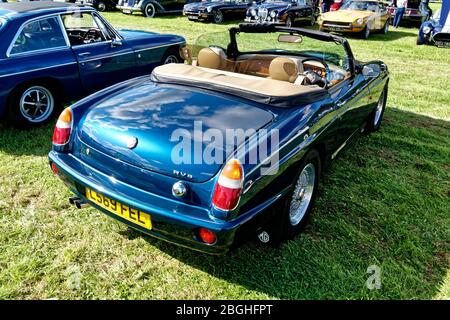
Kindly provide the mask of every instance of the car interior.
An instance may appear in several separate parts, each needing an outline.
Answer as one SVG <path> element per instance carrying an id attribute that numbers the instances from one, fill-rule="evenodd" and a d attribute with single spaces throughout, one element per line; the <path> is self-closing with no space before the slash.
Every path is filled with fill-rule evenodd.
<path id="1" fill-rule="evenodd" d="M 62 16 L 63 22 L 65 28 L 70 42 L 72 46 L 82 45 L 87 44 L 111 40 L 115 37 L 110 30 L 103 23 L 97 16 L 89 13 L 86 13 L 75 16 L 73 15 L 66 15 Z"/>
<path id="2" fill-rule="evenodd" d="M 282 55 L 270 53 L 253 53 L 240 55 L 234 59 L 227 56 L 224 50 L 219 47 L 211 46 L 200 49 L 196 58 L 192 60 L 191 65 L 192 69 L 198 68 L 204 72 L 216 74 L 216 79 L 221 75 L 231 77 L 238 82 L 245 82 L 248 89 L 249 82 L 260 83 L 264 86 L 268 86 L 268 83 L 260 80 L 274 80 L 288 84 L 292 91 L 291 84 L 297 87 L 322 88 L 326 89 L 341 82 L 349 77 L 350 73 L 340 67 L 330 63 L 325 63 L 317 58 L 305 57 L 293 55 Z M 200 74 L 197 69 L 191 74 Z M 208 78 L 207 74 L 203 75 Z"/>
<path id="3" fill-rule="evenodd" d="M 59 26 L 58 21 L 54 18 L 40 20 L 31 22 L 24 26 L 22 31 L 17 38 L 12 48 L 10 53 L 14 54 L 49 48 L 53 48 L 67 45 L 66 44 L 64 37 Z"/>

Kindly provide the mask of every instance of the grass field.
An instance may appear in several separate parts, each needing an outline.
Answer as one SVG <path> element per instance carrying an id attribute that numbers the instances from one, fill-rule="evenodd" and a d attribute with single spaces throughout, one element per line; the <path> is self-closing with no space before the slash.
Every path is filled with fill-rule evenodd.
<path id="1" fill-rule="evenodd" d="M 136 299 L 252 299 L 256 298 L 313 299 L 450 299 L 450 75 L 450 50 L 415 45 L 417 29 L 401 28 L 386 35 L 373 35 L 368 41 L 349 39 L 356 57 L 361 60 L 383 59 L 391 71 L 390 92 L 384 122 L 379 133 L 359 138 L 351 147 L 342 152 L 324 176 L 310 225 L 302 235 L 276 249 L 265 247 L 254 241 L 223 257 L 206 256 L 144 236 L 92 209 L 77 210 L 69 206 L 67 199 L 71 193 L 51 174 L 47 161 L 53 124 L 26 133 L 0 126 L 0 298 L 56 299 L 111 298 Z M 117 13 L 106 13 L 106 18 L 115 26 L 181 34 L 190 42 L 204 32 L 225 31 L 231 24 L 222 26 L 188 22 L 184 17 L 172 16 L 150 20 L 139 16 L 128 16 Z M 373 264 L 381 269 L 381 289 L 369 290 L 366 285 L 367 270 Z"/>

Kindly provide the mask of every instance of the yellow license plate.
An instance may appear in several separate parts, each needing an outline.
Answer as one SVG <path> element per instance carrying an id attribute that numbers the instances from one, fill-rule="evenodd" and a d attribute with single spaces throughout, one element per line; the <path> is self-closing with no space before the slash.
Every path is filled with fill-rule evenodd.
<path id="1" fill-rule="evenodd" d="M 122 204 L 103 195 L 93 190 L 86 188 L 86 198 L 94 202 L 98 205 L 112 213 L 133 223 L 143 227 L 150 230 L 152 229 L 151 219 L 149 214 L 129 207 L 129 206 Z"/>

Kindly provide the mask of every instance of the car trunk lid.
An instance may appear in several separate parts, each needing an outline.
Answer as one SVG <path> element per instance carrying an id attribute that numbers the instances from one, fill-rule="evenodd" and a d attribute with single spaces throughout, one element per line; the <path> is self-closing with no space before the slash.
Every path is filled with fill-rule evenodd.
<path id="1" fill-rule="evenodd" d="M 207 181 L 215 175 L 221 167 L 221 163 L 206 164 L 203 155 L 211 141 L 202 139 L 202 133 L 220 134 L 224 137 L 223 141 L 213 154 L 219 154 L 225 160 L 230 150 L 236 147 L 236 140 L 231 142 L 225 139 L 227 131 L 238 129 L 246 131 L 250 129 L 258 129 L 268 124 L 274 118 L 272 113 L 244 100 L 229 97 L 204 90 L 175 85 L 155 84 L 149 80 L 129 89 L 122 90 L 92 106 L 84 115 L 79 123 L 77 132 L 80 140 L 88 146 L 115 159 L 143 169 L 197 182 Z M 184 151 L 188 150 L 192 154 L 188 157 Z"/>

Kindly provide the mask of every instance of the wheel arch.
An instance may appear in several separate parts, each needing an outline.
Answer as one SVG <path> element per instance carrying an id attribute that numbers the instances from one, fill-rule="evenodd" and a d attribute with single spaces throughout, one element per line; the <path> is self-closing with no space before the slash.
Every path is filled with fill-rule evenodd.
<path id="1" fill-rule="evenodd" d="M 64 87 L 62 83 L 58 79 L 51 77 L 37 77 L 32 79 L 26 80 L 15 85 L 13 89 L 9 92 L 7 100 L 8 104 L 16 93 L 21 89 L 27 86 L 36 84 L 47 85 L 49 89 L 54 96 L 54 98 L 58 98 L 62 96 L 64 92 Z"/>
<path id="2" fill-rule="evenodd" d="M 141 6 L 142 11 L 144 11 L 146 6 L 150 3 L 154 5 L 156 10 L 156 13 L 164 12 L 166 11 L 162 4 L 154 0 L 144 0 L 144 1 Z"/>

